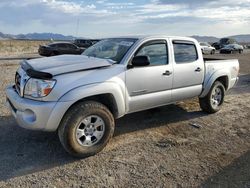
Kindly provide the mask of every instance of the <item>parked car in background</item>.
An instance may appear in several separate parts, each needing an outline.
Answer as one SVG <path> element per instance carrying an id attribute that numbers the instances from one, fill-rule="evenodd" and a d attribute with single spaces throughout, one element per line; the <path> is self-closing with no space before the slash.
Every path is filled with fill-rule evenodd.
<path id="1" fill-rule="evenodd" d="M 209 44 L 210 43 L 204 42 L 200 42 L 200 46 L 203 54 L 215 54 L 216 49 Z"/>
<path id="2" fill-rule="evenodd" d="M 220 53 L 243 53 L 243 49 L 244 49 L 242 45 L 236 44 L 230 44 L 228 45 L 227 45 L 220 49 Z"/>
<path id="3" fill-rule="evenodd" d="M 79 47 L 87 48 L 100 41 L 101 40 L 95 39 L 75 39 L 74 42 L 74 44 L 78 46 Z"/>
<path id="4" fill-rule="evenodd" d="M 235 39 L 231 38 L 223 38 L 221 39 L 219 40 L 221 41 L 212 44 L 213 48 L 214 46 L 216 50 L 218 50 L 229 44 L 233 44 L 237 43 Z"/>
<path id="5" fill-rule="evenodd" d="M 84 48 L 81 48 L 72 43 L 68 42 L 55 42 L 57 43 L 53 43 L 46 45 L 40 45 L 38 52 L 41 56 L 52 56 L 66 54 L 80 54 L 84 52 Z"/>

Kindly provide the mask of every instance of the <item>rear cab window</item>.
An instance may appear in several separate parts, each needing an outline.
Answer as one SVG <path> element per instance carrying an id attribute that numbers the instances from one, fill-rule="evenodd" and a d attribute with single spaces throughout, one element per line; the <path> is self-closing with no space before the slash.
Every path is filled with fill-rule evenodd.
<path id="1" fill-rule="evenodd" d="M 175 40 L 177 41 L 173 41 L 174 55 L 174 57 L 176 64 L 189 63 L 196 61 L 198 59 L 198 55 L 197 51 L 196 46 L 192 41 L 179 41 Z"/>

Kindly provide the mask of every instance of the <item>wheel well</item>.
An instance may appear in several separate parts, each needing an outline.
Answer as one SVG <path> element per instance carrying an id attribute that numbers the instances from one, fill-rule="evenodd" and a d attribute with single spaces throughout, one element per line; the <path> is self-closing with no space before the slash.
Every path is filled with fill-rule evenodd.
<path id="1" fill-rule="evenodd" d="M 80 102 L 89 101 L 95 101 L 100 103 L 104 105 L 109 109 L 112 114 L 113 114 L 114 118 L 117 118 L 118 116 L 118 109 L 114 96 L 111 94 L 99 94 L 101 95 L 97 95 L 84 98 L 76 102 L 72 105 L 71 106 L 69 109 L 71 108 Z"/>
<path id="2" fill-rule="evenodd" d="M 228 77 L 227 76 L 224 76 L 217 78 L 216 81 L 220 81 L 224 86 L 226 91 L 228 88 L 228 83 L 229 85 Z"/>

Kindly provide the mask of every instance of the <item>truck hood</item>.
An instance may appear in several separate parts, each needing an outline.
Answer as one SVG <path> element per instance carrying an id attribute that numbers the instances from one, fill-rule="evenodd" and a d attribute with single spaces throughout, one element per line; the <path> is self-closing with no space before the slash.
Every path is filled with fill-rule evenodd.
<path id="1" fill-rule="evenodd" d="M 26 72 L 32 74 L 35 78 L 37 74 L 39 78 L 39 72 L 41 76 L 45 74 L 42 73 L 47 73 L 51 75 L 52 76 L 79 71 L 94 69 L 111 66 L 114 62 L 112 60 L 108 60 L 92 57 L 90 57 L 82 55 L 62 55 L 58 56 L 50 57 L 36 59 L 28 60 L 24 60 L 21 64 L 21 66 L 26 70 L 30 70 Z"/>

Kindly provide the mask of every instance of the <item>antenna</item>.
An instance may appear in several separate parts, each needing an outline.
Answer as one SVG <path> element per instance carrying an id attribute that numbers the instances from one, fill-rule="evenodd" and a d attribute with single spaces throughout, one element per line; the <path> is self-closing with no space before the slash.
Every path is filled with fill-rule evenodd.
<path id="1" fill-rule="evenodd" d="M 79 24 L 79 18 L 77 18 L 76 33 L 76 37 L 78 37 Z"/>

